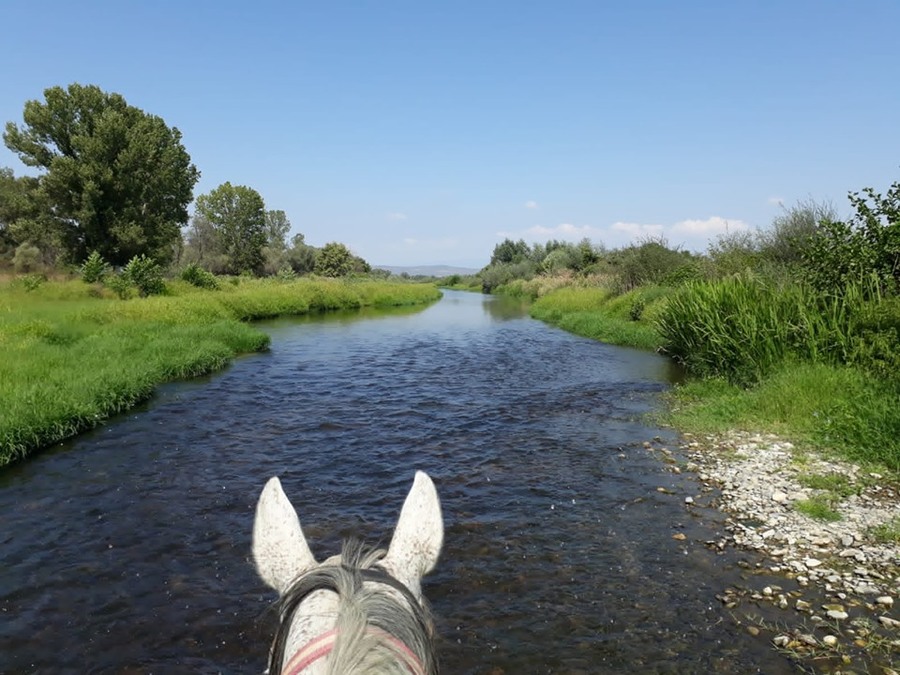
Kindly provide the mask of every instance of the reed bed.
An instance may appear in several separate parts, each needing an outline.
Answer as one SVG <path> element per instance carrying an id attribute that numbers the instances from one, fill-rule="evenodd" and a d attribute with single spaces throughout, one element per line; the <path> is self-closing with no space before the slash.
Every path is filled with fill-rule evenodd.
<path id="1" fill-rule="evenodd" d="M 221 290 L 208 291 L 174 283 L 168 285 L 172 295 L 130 300 L 117 300 L 100 288 L 77 281 L 46 283 L 29 292 L 14 282 L 0 285 L 0 424 L 0 467 L 87 429 L 149 397 L 159 383 L 215 371 L 238 354 L 267 349 L 269 337 L 246 322 L 250 320 L 331 310 L 423 304 L 440 298 L 440 292 L 432 285 L 374 281 L 304 280 L 291 281 L 240 280 L 222 285 Z"/>

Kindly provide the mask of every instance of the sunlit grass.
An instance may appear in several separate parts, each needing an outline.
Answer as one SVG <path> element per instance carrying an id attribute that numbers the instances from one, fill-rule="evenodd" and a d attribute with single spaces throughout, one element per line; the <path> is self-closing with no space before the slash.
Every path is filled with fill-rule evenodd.
<path id="1" fill-rule="evenodd" d="M 186 284 L 168 282 L 169 295 L 123 301 L 79 281 L 47 282 L 30 291 L 15 282 L 0 284 L 0 431 L 0 466 L 97 424 L 101 420 L 147 398 L 160 382 L 203 374 L 221 368 L 237 354 L 266 349 L 269 337 L 249 324 L 248 320 L 331 310 L 423 304 L 441 297 L 434 285 L 376 281 L 302 280 L 287 282 L 244 280 L 222 284 L 221 290 L 203 291 Z"/>

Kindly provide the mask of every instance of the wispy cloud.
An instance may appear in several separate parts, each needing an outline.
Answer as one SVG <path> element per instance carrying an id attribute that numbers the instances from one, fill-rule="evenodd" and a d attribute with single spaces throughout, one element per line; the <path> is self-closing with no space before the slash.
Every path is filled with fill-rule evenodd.
<path id="1" fill-rule="evenodd" d="M 687 219 L 670 224 L 646 223 L 619 221 L 607 226 L 584 224 L 561 223 L 554 226 L 538 225 L 519 231 L 502 231 L 497 233 L 498 238 L 524 239 L 531 242 L 541 242 L 552 239 L 576 242 L 586 238 L 597 244 L 601 243 L 612 248 L 618 248 L 648 238 L 665 238 L 672 246 L 679 246 L 691 250 L 704 250 L 712 239 L 726 233 L 750 229 L 750 225 L 743 221 L 716 216 L 703 219 Z"/>
<path id="2" fill-rule="evenodd" d="M 385 215 L 387 220 L 396 222 L 399 221 L 404 221 L 408 219 L 408 217 L 405 213 L 399 212 L 392 212 Z"/>
<path id="3" fill-rule="evenodd" d="M 768 198 L 767 201 L 768 204 L 778 206 L 784 206 L 784 199 L 781 197 L 774 196 Z"/>
<path id="4" fill-rule="evenodd" d="M 534 200 L 530 200 L 525 202 L 524 206 L 528 209 L 538 209 L 539 207 L 538 203 Z"/>

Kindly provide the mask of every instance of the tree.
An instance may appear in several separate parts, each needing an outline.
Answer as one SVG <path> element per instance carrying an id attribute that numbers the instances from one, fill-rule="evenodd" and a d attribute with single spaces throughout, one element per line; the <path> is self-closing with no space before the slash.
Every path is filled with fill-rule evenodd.
<path id="1" fill-rule="evenodd" d="M 288 250 L 286 255 L 288 263 L 294 272 L 298 274 L 307 274 L 314 271 L 315 267 L 317 251 L 314 247 L 306 244 L 304 235 L 299 233 L 291 239 L 291 246 Z"/>
<path id="2" fill-rule="evenodd" d="M 508 238 L 495 246 L 490 262 L 491 265 L 501 263 L 518 263 L 529 257 L 530 251 L 529 245 L 523 240 L 515 242 Z"/>
<path id="3" fill-rule="evenodd" d="M 0 254 L 5 250 L 10 250 L 21 244 L 28 243 L 39 249 L 43 263 L 52 267 L 60 250 L 61 239 L 59 229 L 51 217 L 50 211 L 40 190 L 40 182 L 37 178 L 26 176 L 16 178 L 10 168 L 0 168 Z"/>
<path id="4" fill-rule="evenodd" d="M 286 248 L 286 237 L 292 225 L 283 210 L 271 210 L 265 212 L 265 224 L 267 241 L 266 245 L 273 250 L 282 251 Z"/>
<path id="5" fill-rule="evenodd" d="M 219 246 L 227 258 L 228 271 L 232 273 L 250 272 L 256 274 L 261 271 L 264 261 L 263 248 L 267 242 L 265 211 L 264 201 L 256 190 L 245 186 L 233 186 L 227 181 L 207 194 L 201 195 L 196 199 L 196 213 L 214 227 Z"/>
<path id="6" fill-rule="evenodd" d="M 46 201 L 67 253 L 73 261 L 83 260 L 90 251 L 96 250 L 113 264 L 123 264 L 138 254 L 147 254 L 162 262 L 170 260 L 182 226 L 187 220 L 187 209 L 199 173 L 182 144 L 179 129 L 168 127 L 162 119 L 129 105 L 121 95 L 103 92 L 98 86 L 71 84 L 67 89 L 52 87 L 44 91 L 45 101 L 32 100 L 25 103 L 22 128 L 10 122 L 5 127 L 4 142 L 26 165 L 43 169 L 38 192 Z"/>
<path id="7" fill-rule="evenodd" d="M 354 256 L 345 245 L 335 242 L 331 242 L 326 244 L 322 249 L 318 251 L 315 264 L 315 272 L 320 275 L 324 276 L 333 277 L 345 276 L 351 273 L 354 267 Z"/>

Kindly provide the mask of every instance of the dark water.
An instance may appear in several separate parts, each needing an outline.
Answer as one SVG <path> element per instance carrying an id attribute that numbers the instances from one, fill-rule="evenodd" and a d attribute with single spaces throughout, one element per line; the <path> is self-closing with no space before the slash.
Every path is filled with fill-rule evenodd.
<path id="1" fill-rule="evenodd" d="M 699 542 L 716 537 L 717 514 L 684 506 L 684 495 L 697 492 L 689 477 L 672 474 L 641 443 L 663 433 L 638 422 L 674 375 L 666 359 L 581 339 L 526 318 L 519 309 L 475 294 L 450 293 L 428 310 L 275 322 L 263 325 L 273 336 L 271 352 L 241 358 L 212 378 L 165 386 L 149 405 L 0 475 L 0 671 L 7 673 L 261 673 L 274 623 L 266 609 L 273 597 L 257 579 L 249 559 L 253 507 L 266 478 L 280 474 L 318 557 L 334 554 L 345 535 L 386 543 L 416 468 L 430 472 L 442 498 L 447 531 L 441 564 L 423 586 L 437 616 L 443 673 L 614 673 L 791 672 L 786 661 L 735 626 L 714 595 L 741 575 L 733 560 L 712 553 Z M 689 535 L 682 543 L 671 538 L 679 530 Z"/>

